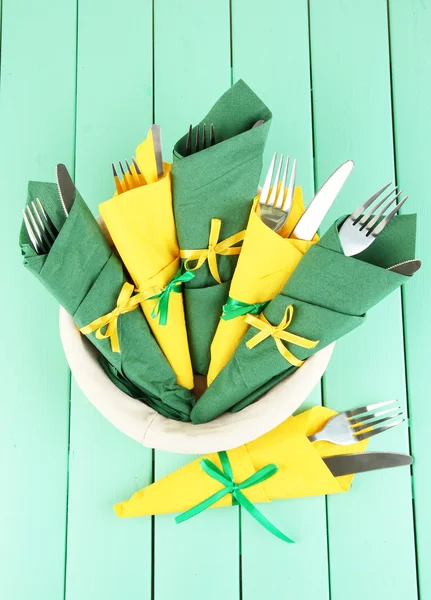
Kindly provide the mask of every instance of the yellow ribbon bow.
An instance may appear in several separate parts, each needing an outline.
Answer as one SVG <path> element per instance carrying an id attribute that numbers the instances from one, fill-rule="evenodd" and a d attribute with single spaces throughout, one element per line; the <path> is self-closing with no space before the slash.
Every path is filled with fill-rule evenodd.
<path id="1" fill-rule="evenodd" d="M 294 366 L 299 367 L 305 362 L 297 358 L 285 347 L 281 340 L 283 340 L 304 348 L 310 349 L 315 347 L 320 341 L 312 341 L 305 338 L 286 331 L 285 330 L 290 324 L 292 320 L 294 310 L 291 304 L 286 309 L 284 316 L 279 325 L 273 326 L 265 317 L 263 313 L 258 317 L 249 314 L 246 318 L 246 322 L 261 331 L 257 334 L 246 343 L 247 348 L 251 349 L 270 336 L 274 338 L 278 350 L 285 360 Z"/>
<path id="2" fill-rule="evenodd" d="M 120 352 L 117 323 L 120 315 L 131 311 L 135 310 L 143 298 L 143 294 L 137 294 L 132 297 L 134 286 L 127 282 L 123 286 L 118 297 L 116 308 L 105 315 L 98 318 L 91 323 L 81 328 L 80 332 L 86 335 L 96 331 L 96 338 L 101 339 L 110 338 L 112 351 L 118 353 Z M 101 330 L 106 326 L 105 334 Z"/>
<path id="3" fill-rule="evenodd" d="M 209 269 L 211 274 L 218 283 L 222 283 L 218 270 L 217 259 L 217 254 L 222 255 L 238 255 L 241 251 L 241 247 L 231 247 L 244 239 L 245 234 L 244 230 L 233 235 L 221 242 L 218 241 L 221 227 L 221 220 L 214 217 L 211 221 L 211 225 L 208 248 L 195 250 L 180 250 L 180 256 L 187 259 L 184 264 L 186 271 L 194 271 L 200 268 L 205 261 L 208 260 Z M 192 261 L 198 261 L 194 268 L 187 265 Z"/>

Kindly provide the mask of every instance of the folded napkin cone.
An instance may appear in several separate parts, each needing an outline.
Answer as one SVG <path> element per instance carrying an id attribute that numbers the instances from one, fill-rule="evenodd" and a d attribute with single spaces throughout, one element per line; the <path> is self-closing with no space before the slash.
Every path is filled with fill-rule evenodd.
<path id="1" fill-rule="evenodd" d="M 394 290 L 410 278 L 387 270 L 390 266 L 415 257 L 416 215 L 401 215 L 394 218 L 367 250 L 354 257 L 344 256 L 337 229 L 345 217 L 334 223 L 317 244 L 311 247 L 301 260 L 281 292 L 268 305 L 260 317 L 249 316 L 251 326 L 228 363 L 204 393 L 192 411 L 192 421 L 196 423 L 208 422 L 228 410 L 238 411 L 251 403 L 271 387 L 292 373 L 300 362 L 357 327 L 364 321 L 366 312 Z M 286 343 L 279 338 L 287 333 L 291 340 Z M 266 327 L 267 337 L 262 339 L 261 326 Z M 292 336 L 299 336 L 303 340 L 292 341 Z"/>
<path id="2" fill-rule="evenodd" d="M 208 249 L 213 218 L 221 221 L 221 227 L 217 242 L 223 241 L 245 230 L 262 168 L 262 157 L 272 117 L 271 113 L 265 105 L 243 81 L 239 81 L 222 96 L 202 121 L 208 128 L 213 122 L 217 144 L 185 158 L 186 135 L 175 144 L 172 171 L 172 180 L 174 211 L 179 243 L 183 255 L 190 251 Z M 217 254 L 216 259 L 220 284 L 210 271 L 207 260 L 195 271 L 196 277 L 184 285 L 184 296 L 187 328 L 193 367 L 198 373 L 207 374 L 210 358 L 210 346 L 221 315 L 238 258 L 237 254 Z M 261 118 L 266 123 L 252 130 L 253 124 Z M 189 267 L 195 266 L 196 261 L 190 261 Z"/>
<path id="3" fill-rule="evenodd" d="M 337 413 L 323 407 L 315 407 L 297 416 L 291 417 L 268 433 L 249 443 L 227 452 L 233 472 L 235 482 L 239 484 L 271 462 L 278 467 L 278 472 L 263 482 L 243 490 L 244 495 L 253 503 L 268 502 L 276 499 L 291 498 L 338 493 L 349 490 L 354 475 L 335 478 L 320 458 L 340 454 L 363 452 L 367 445 L 366 441 L 346 446 L 339 446 L 325 442 L 312 443 L 306 438 L 321 429 L 330 417 Z M 208 459 L 220 467 L 219 454 L 209 454 L 194 461 L 147 487 L 137 492 L 128 500 L 119 503 L 113 506 L 118 517 L 131 517 L 185 511 L 202 502 L 223 488 L 221 483 L 204 473 L 200 465 L 202 458 Z M 232 506 L 232 497 L 229 493 L 211 507 Z"/>
<path id="4" fill-rule="evenodd" d="M 165 162 L 163 178 L 158 179 L 151 130 L 148 136 L 138 147 L 136 153 L 136 160 L 146 180 L 146 184 L 127 191 L 99 205 L 99 210 L 115 245 L 138 290 L 146 292 L 147 298 L 140 303 L 152 331 L 159 345 L 177 376 L 178 383 L 190 389 L 193 387 L 193 376 L 186 330 L 181 285 L 167 296 L 167 312 L 165 325 L 160 314 L 154 313 L 159 301 L 157 297 L 175 277 L 181 266 L 172 205 L 170 165 Z"/>
<path id="5" fill-rule="evenodd" d="M 40 256 L 35 253 L 23 223 L 20 234 L 20 244 L 25 266 L 39 279 L 72 317 L 78 328 L 83 328 L 115 309 L 127 279 L 120 261 L 111 248 L 91 212 L 78 192 L 68 218 L 64 214 L 56 185 L 50 183 L 30 182 L 28 188 L 28 202 L 40 199 L 53 223 L 59 233 L 49 253 Z M 111 339 L 99 339 L 94 331 L 87 336 L 101 354 L 101 363 L 107 374 L 119 388 L 133 397 L 144 402 L 165 416 L 178 420 L 189 421 L 194 399 L 190 391 L 178 385 L 174 373 L 151 333 L 145 318 L 138 305 L 136 310 L 120 314 L 116 322 L 120 352 L 113 351 Z"/>
<path id="6" fill-rule="evenodd" d="M 271 300 L 281 291 L 284 285 L 305 253 L 317 240 L 317 235 L 311 242 L 288 237 L 304 211 L 304 206 L 301 188 L 297 187 L 294 194 L 291 210 L 283 231 L 286 237 L 279 235 L 264 224 L 259 215 L 259 195 L 255 198 L 249 219 L 241 252 L 229 291 L 229 301 L 244 303 L 250 306 L 242 308 L 247 311 L 255 306 L 257 314 L 263 309 L 262 304 Z M 246 320 L 247 312 L 230 318 L 227 311 L 219 322 L 211 347 L 211 361 L 207 378 L 209 386 L 221 370 L 229 361 L 241 340 L 250 327 Z"/>

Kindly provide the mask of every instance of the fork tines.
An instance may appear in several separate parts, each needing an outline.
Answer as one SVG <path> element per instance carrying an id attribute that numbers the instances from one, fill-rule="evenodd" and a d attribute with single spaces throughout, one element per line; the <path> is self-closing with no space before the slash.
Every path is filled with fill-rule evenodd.
<path id="1" fill-rule="evenodd" d="M 209 137 L 209 144 L 207 138 L 207 126 L 205 122 L 202 126 L 202 145 L 201 142 L 201 125 L 197 124 L 195 137 L 193 145 L 193 126 L 190 124 L 186 144 L 185 156 L 189 156 L 214 145 L 215 145 L 215 135 L 214 126 L 211 122 L 210 126 Z"/>
<path id="2" fill-rule="evenodd" d="M 377 409 L 390 405 L 396 404 L 396 401 L 391 400 L 362 407 L 354 410 L 346 411 L 346 415 L 350 426 L 354 431 L 352 431 L 353 436 L 359 441 L 367 439 L 402 423 L 404 418 L 399 419 L 403 414 L 400 406 L 393 406 L 384 410 L 373 412 Z M 376 428 L 376 425 L 380 425 L 385 422 L 386 425 Z"/>
<path id="3" fill-rule="evenodd" d="M 37 254 L 45 254 L 49 252 L 58 234 L 58 232 L 46 212 L 39 198 L 37 198 L 36 202 L 32 201 L 22 211 L 25 226 L 32 245 Z"/>
<path id="4" fill-rule="evenodd" d="M 370 246 L 391 220 L 407 200 L 409 196 L 405 196 L 398 204 L 396 203 L 402 192 L 395 187 L 388 193 L 382 197 L 382 195 L 392 183 L 388 183 L 380 189 L 361 205 L 344 221 L 339 230 L 339 237 L 345 256 L 355 256 Z M 395 203 L 395 205 L 390 212 L 386 213 Z M 375 214 L 374 214 L 377 209 L 381 209 Z"/>
<path id="5" fill-rule="evenodd" d="M 281 155 L 274 182 L 272 184 L 274 170 L 277 157 L 277 153 L 274 153 L 260 196 L 260 204 L 281 210 L 287 213 L 291 210 L 296 178 L 296 158 L 294 160 L 286 197 L 285 198 L 286 183 L 290 157 L 287 157 L 281 181 L 279 181 L 285 155 Z"/>
<path id="6" fill-rule="evenodd" d="M 351 217 L 355 224 L 360 224 L 360 229 L 367 228 L 367 236 L 372 233 L 376 236 L 382 231 L 385 226 L 396 213 L 408 198 L 407 195 L 395 206 L 391 212 L 382 219 L 387 210 L 399 197 L 402 193 L 402 190 L 396 193 L 397 189 L 396 186 L 387 194 L 381 199 L 375 202 L 380 196 L 391 184 L 389 182 L 379 190 L 370 198 L 355 210 Z M 383 208 L 374 216 L 375 211 L 383 204 Z M 364 211 L 369 207 L 371 208 L 365 214 Z M 385 205 L 384 203 L 389 199 Z"/>
<path id="7" fill-rule="evenodd" d="M 122 176 L 122 181 L 118 176 L 114 163 L 112 163 L 112 168 L 117 194 L 121 194 L 127 191 L 145 184 L 145 179 L 135 159 L 132 159 L 133 171 L 127 159 L 125 160 L 126 168 L 125 170 L 121 161 L 119 161 L 119 165 Z"/>

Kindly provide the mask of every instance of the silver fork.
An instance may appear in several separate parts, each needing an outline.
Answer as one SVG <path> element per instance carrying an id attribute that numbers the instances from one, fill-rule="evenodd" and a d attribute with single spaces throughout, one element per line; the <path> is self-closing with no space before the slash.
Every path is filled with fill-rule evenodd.
<path id="1" fill-rule="evenodd" d="M 25 226 L 32 245 L 37 254 L 45 254 L 49 252 L 58 234 L 57 230 L 48 216 L 39 198 L 36 198 L 36 202 L 32 201 L 22 211 Z"/>
<path id="2" fill-rule="evenodd" d="M 214 125 L 210 123 L 209 140 L 207 140 L 207 128 L 206 124 L 203 124 L 202 129 L 202 141 L 201 143 L 200 128 L 200 124 L 198 124 L 196 130 L 196 134 L 195 139 L 193 145 L 193 126 L 190 124 L 186 144 L 185 156 L 189 156 L 214 145 L 215 145 L 215 136 Z"/>
<path id="3" fill-rule="evenodd" d="M 292 204 L 293 197 L 296 178 L 296 159 L 294 160 L 288 188 L 287 195 L 285 194 L 286 186 L 287 174 L 289 166 L 290 157 L 287 157 L 282 177 L 280 182 L 280 176 L 283 164 L 284 154 L 281 155 L 274 182 L 271 191 L 271 185 L 277 156 L 276 152 L 272 159 L 259 199 L 260 205 L 260 216 L 263 222 L 271 229 L 276 232 L 282 228 L 288 217 Z"/>
<path id="4" fill-rule="evenodd" d="M 339 230 L 339 236 L 345 256 L 353 256 L 361 252 L 371 245 L 376 238 L 383 230 L 401 207 L 407 200 L 408 196 L 405 196 L 389 213 L 385 215 L 386 212 L 402 193 L 401 190 L 392 197 L 396 191 L 396 187 L 381 199 L 379 199 L 382 194 L 392 183 L 388 183 L 379 190 L 370 198 L 360 206 L 344 221 Z M 377 214 L 373 216 L 373 214 L 382 204 L 383 206 Z M 369 211 L 365 212 L 368 207 L 371 207 Z M 389 202 L 385 203 L 389 198 Z"/>
<path id="5" fill-rule="evenodd" d="M 338 414 L 332 417 L 319 432 L 308 437 L 309 441 L 328 441 L 340 445 L 349 445 L 364 440 L 388 430 L 397 425 L 401 424 L 404 420 L 403 418 L 396 420 L 395 419 L 403 414 L 399 406 L 393 406 L 387 409 L 375 412 L 375 410 L 392 405 L 397 404 L 397 401 L 392 400 L 384 402 L 368 405 L 355 409 L 346 411 Z M 376 425 L 381 425 L 383 422 L 388 424 L 375 428 Z M 401 411 L 396 413 L 393 411 Z M 380 419 L 383 415 L 387 415 Z"/>
<path id="6" fill-rule="evenodd" d="M 127 160 L 125 160 L 126 166 L 126 171 L 124 168 L 121 161 L 119 161 L 120 168 L 123 178 L 120 182 L 117 171 L 115 167 L 114 163 L 112 163 L 112 169 L 117 193 L 120 194 L 145 184 L 145 180 L 143 176 L 135 159 L 133 157 L 132 161 L 136 172 L 133 172 Z"/>

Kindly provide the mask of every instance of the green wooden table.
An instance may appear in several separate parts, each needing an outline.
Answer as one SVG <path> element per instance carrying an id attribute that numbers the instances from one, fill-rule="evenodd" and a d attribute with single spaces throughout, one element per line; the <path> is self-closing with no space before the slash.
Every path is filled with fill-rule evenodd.
<path id="1" fill-rule="evenodd" d="M 294 600 L 410 600 L 431 598 L 431 553 L 429 505 L 431 500 L 427 443 L 431 421 L 426 355 L 431 332 L 429 268 L 430 256 L 425 230 L 431 219 L 429 204 L 429 163 L 431 67 L 431 0 L 175 0 L 130 0 L 127 4 L 106 0 L 2 0 L 0 112 L 0 243 L 2 252 L 0 450 L 0 597 L 4 600 L 184 600 Z M 166 151 L 232 82 L 242 77 L 259 93 L 275 114 L 265 163 L 276 149 L 297 157 L 306 200 L 340 162 L 352 157 L 357 166 L 328 219 L 350 210 L 388 180 L 394 180 L 409 193 L 408 210 L 419 212 L 419 255 L 425 265 L 403 293 L 396 292 L 374 310 L 365 325 L 338 343 L 323 383 L 306 404 L 322 403 L 337 410 L 396 397 L 409 415 L 409 423 L 374 439 L 369 448 L 414 453 L 415 467 L 357 476 L 350 494 L 281 502 L 265 507 L 265 514 L 298 542 L 294 546 L 281 543 L 236 509 L 211 510 L 178 527 L 171 515 L 122 521 L 115 517 L 111 505 L 188 461 L 189 457 L 146 450 L 114 429 L 87 401 L 70 377 L 58 335 L 58 306 L 21 265 L 17 239 L 28 179 L 53 180 L 55 163 L 64 162 L 75 174 L 77 186 L 94 209 L 113 192 L 110 162 L 130 157 L 154 120 L 162 125 Z"/>

